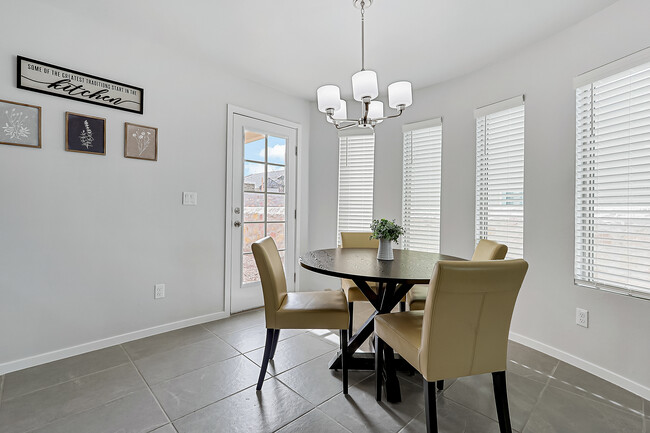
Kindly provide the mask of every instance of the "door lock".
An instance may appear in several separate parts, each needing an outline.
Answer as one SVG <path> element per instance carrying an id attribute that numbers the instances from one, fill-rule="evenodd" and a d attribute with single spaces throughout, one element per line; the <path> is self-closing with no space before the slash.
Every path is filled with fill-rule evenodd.
<path id="1" fill-rule="evenodd" d="M 235 221 L 234 224 L 235 227 L 239 227 L 241 226 L 241 222 L 239 221 Z"/>
<path id="2" fill-rule="evenodd" d="M 240 214 L 240 209 L 241 208 L 237 207 L 235 208 L 234 209 L 234 213 L 236 214 Z"/>

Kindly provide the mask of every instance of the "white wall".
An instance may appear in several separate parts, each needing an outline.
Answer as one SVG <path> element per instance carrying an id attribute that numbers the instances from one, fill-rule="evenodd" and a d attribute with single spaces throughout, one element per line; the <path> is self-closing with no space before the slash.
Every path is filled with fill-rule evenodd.
<path id="1" fill-rule="evenodd" d="M 84 344 L 174 322 L 222 312 L 224 308 L 224 231 L 227 104 L 234 104 L 304 125 L 301 156 L 306 164 L 309 115 L 309 103 L 241 79 L 163 46 L 144 42 L 137 34 L 101 21 L 101 14 L 94 18 L 57 7 L 54 2 L 22 1 L 3 2 L 3 24 L 0 33 L 0 99 L 37 105 L 43 107 L 43 146 L 41 150 L 0 144 L 0 373 L 97 347 Z M 17 89 L 15 71 L 17 54 L 145 88 L 144 116 Z M 64 151 L 64 127 L 66 110 L 107 118 L 107 156 L 98 156 Z M 159 155 L 157 163 L 123 158 L 124 121 L 159 127 Z M 198 191 L 198 207 L 181 207 L 181 191 Z M 153 284 L 166 282 L 167 298 L 153 301 Z M 307 215 L 307 182 L 305 178 L 299 214 Z"/>
<path id="2" fill-rule="evenodd" d="M 448 254 L 470 257 L 474 246 L 475 127 L 473 113 L 475 108 L 521 94 L 526 96 L 525 163 L 525 257 L 530 263 L 530 269 L 518 300 L 512 325 L 513 338 L 598 374 L 645 397 L 650 399 L 650 338 L 650 302 L 578 287 L 573 284 L 575 110 L 575 96 L 572 84 L 573 77 L 644 48 L 650 46 L 650 28 L 647 24 L 650 8 L 648 0 L 623 0 L 563 32 L 514 56 L 468 76 L 415 92 L 414 103 L 401 121 L 388 122 L 376 128 L 375 217 L 399 217 L 401 201 L 401 124 L 443 116 L 443 152 L 441 250 Z M 336 227 L 336 176 L 336 138 L 330 126 L 312 110 L 312 124 L 310 172 L 311 197 L 319 197 L 319 203 L 312 202 L 310 209 L 310 248 L 324 247 L 327 240 L 332 246 Z M 575 307 L 590 309 L 590 328 L 584 329 L 575 325 Z M 423 55 L 435 52 L 435 47 L 423 48 Z M 314 277 L 313 286 L 323 285 L 320 279 Z"/>

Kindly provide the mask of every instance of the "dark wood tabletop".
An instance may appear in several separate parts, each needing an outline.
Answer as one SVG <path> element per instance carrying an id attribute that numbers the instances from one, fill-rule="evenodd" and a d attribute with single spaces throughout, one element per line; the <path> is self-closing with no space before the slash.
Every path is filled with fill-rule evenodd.
<path id="1" fill-rule="evenodd" d="M 377 259 L 377 249 L 336 248 L 309 251 L 300 258 L 300 265 L 307 269 L 319 273 L 340 278 L 359 279 L 375 282 L 415 284 L 427 284 L 431 277 L 435 264 L 441 260 L 465 260 L 457 257 L 434 253 L 430 253 L 407 250 L 394 249 L 394 260 L 389 261 Z"/>

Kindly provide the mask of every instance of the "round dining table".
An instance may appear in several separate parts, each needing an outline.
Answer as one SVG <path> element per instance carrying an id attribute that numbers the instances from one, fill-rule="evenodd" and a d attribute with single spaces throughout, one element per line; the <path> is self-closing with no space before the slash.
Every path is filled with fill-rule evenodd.
<path id="1" fill-rule="evenodd" d="M 310 251 L 299 258 L 301 266 L 311 271 L 325 275 L 353 280 L 375 309 L 367 320 L 349 340 L 346 350 L 349 354 L 349 369 L 374 370 L 374 353 L 356 353 L 360 346 L 374 332 L 374 317 L 378 314 L 390 313 L 411 288 L 416 284 L 428 284 L 437 262 L 443 260 L 465 260 L 454 256 L 408 250 L 394 249 L 394 260 L 377 260 L 377 249 L 359 248 L 334 248 Z M 386 388 L 388 401 L 401 401 L 399 385 L 394 374 L 395 367 L 392 349 L 388 349 L 385 365 L 387 369 Z M 330 363 L 331 370 L 341 368 L 341 355 L 340 352 Z M 373 291 L 368 282 L 377 283 L 377 288 Z"/>

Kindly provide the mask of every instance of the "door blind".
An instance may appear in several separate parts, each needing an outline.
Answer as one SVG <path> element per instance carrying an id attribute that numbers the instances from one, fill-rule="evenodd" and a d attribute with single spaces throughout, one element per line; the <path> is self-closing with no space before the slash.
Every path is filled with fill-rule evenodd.
<path id="1" fill-rule="evenodd" d="M 488 106 L 477 110 L 476 129 L 476 184 L 475 237 L 477 242 L 481 239 L 489 239 L 508 245 L 508 258 L 523 258 L 524 200 L 524 112 L 523 97 L 512 100 L 503 101 L 515 106 L 491 113 Z M 503 109 L 503 103 L 498 103 L 498 107 Z"/>
<path id="2" fill-rule="evenodd" d="M 576 125 L 575 280 L 578 285 L 614 291 L 630 295 L 650 298 L 650 62 L 579 87 L 576 91 Z"/>
<path id="3" fill-rule="evenodd" d="M 339 169 L 337 233 L 343 231 L 370 231 L 373 214 L 374 157 L 374 135 L 355 135 L 351 136 L 344 136 L 339 138 Z M 341 236 L 337 234 L 339 245 Z"/>
<path id="4" fill-rule="evenodd" d="M 416 129 L 409 128 L 405 125 L 403 136 L 403 179 L 402 202 L 402 222 L 405 232 L 402 238 L 403 248 L 428 252 L 440 252 L 440 213 L 442 126 L 438 118 L 435 126 Z"/>

